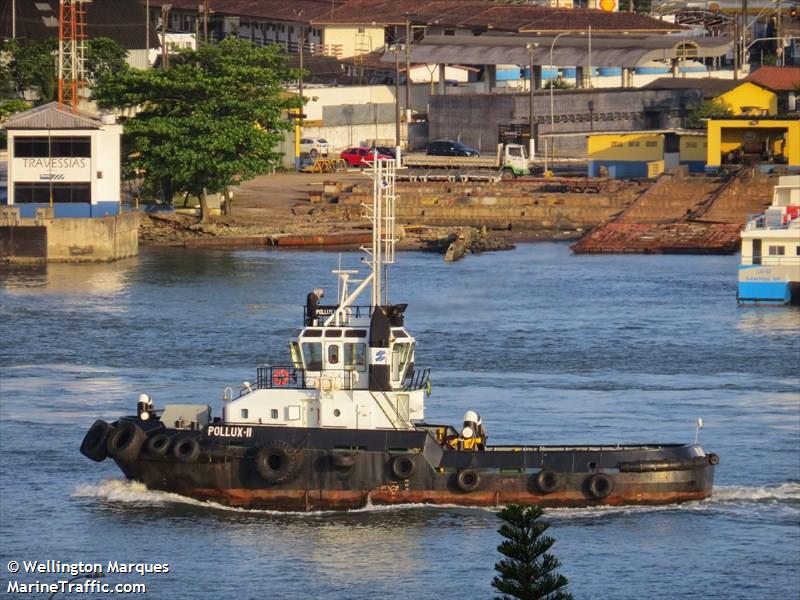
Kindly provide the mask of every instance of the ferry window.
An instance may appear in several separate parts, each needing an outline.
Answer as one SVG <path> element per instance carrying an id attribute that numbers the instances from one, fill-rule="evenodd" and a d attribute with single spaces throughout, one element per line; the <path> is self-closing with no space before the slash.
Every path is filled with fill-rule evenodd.
<path id="1" fill-rule="evenodd" d="M 349 329 L 344 332 L 345 337 L 367 337 L 367 331 L 362 329 Z"/>
<path id="2" fill-rule="evenodd" d="M 401 330 L 394 330 L 393 329 L 392 334 L 395 338 L 403 338 L 408 337 L 408 335 L 405 331 Z"/>
<path id="3" fill-rule="evenodd" d="M 332 344 L 328 346 L 328 365 L 338 365 L 339 361 L 339 348 L 340 348 L 338 344 Z"/>
<path id="4" fill-rule="evenodd" d="M 270 414 L 271 418 L 273 419 L 277 419 L 279 414 L 278 409 L 271 409 Z"/>
<path id="5" fill-rule="evenodd" d="M 338 329 L 330 329 L 325 331 L 324 336 L 325 337 L 340 337 L 342 332 Z"/>
<path id="6" fill-rule="evenodd" d="M 392 354 L 392 363 L 391 365 L 392 379 L 398 381 L 404 373 L 412 353 L 412 343 L 397 343 L 393 345 Z"/>
<path id="7" fill-rule="evenodd" d="M 344 343 L 344 364 L 345 368 L 357 368 L 362 371 L 366 364 L 366 345 L 362 343 Z"/>
<path id="8" fill-rule="evenodd" d="M 800 246 L 797 246 L 796 249 L 796 255 L 799 256 L 800 256 Z"/>
<path id="9" fill-rule="evenodd" d="M 307 369 L 313 371 L 320 371 L 322 368 L 322 344 L 318 342 L 304 342 L 302 345 L 302 352 L 305 364 Z"/>
<path id="10" fill-rule="evenodd" d="M 246 419 L 249 417 L 249 410 L 247 409 L 241 409 L 241 418 Z"/>
<path id="11" fill-rule="evenodd" d="M 772 256 L 781 256 L 785 255 L 785 248 L 782 246 L 769 246 L 768 251 L 769 249 L 769 255 Z"/>
<path id="12" fill-rule="evenodd" d="M 308 329 L 303 332 L 303 336 L 306 337 L 321 337 L 322 335 L 322 331 L 318 329 Z"/>
<path id="13" fill-rule="evenodd" d="M 295 368 L 302 369 L 302 357 L 300 352 L 299 343 L 292 341 L 294 342 L 290 342 L 290 351 L 291 359 Z"/>

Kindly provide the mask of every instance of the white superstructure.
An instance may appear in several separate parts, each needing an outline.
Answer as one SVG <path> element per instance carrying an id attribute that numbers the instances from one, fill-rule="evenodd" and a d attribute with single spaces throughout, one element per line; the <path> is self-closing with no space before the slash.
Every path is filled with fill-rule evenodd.
<path id="1" fill-rule="evenodd" d="M 764 212 L 749 219 L 742 233 L 741 265 L 739 269 L 738 302 L 745 304 L 786 304 L 800 300 L 800 203 L 800 175 L 780 177 L 778 185 L 774 188 L 772 205 Z"/>
<path id="2" fill-rule="evenodd" d="M 375 160 L 368 174 L 373 179 L 373 203 L 363 207 L 372 225 L 373 235 L 371 246 L 362 248 L 365 254 L 361 261 L 371 269 L 363 279 L 358 279 L 356 270 L 338 269 L 339 286 L 336 305 L 318 305 L 321 289 L 308 295 L 305 326 L 289 341 L 290 361 L 284 365 L 259 366 L 256 383 L 244 383 L 238 394 L 226 388 L 223 421 L 227 424 L 256 424 L 298 427 L 322 427 L 360 429 L 413 429 L 413 421 L 424 419 L 424 401 L 429 389 L 428 370 L 419 371 L 414 368 L 415 340 L 403 325 L 404 305 L 389 305 L 385 274 L 387 265 L 394 263 L 395 160 Z M 359 306 L 356 302 L 369 287 L 371 304 Z"/>

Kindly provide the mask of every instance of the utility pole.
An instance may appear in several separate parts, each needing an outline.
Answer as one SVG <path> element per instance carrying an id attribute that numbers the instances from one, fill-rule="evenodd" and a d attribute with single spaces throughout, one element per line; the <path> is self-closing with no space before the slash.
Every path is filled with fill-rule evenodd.
<path id="1" fill-rule="evenodd" d="M 400 54 L 401 48 L 397 40 L 397 30 L 395 27 L 395 43 L 394 50 L 396 67 L 395 78 L 395 118 L 396 122 L 395 133 L 395 143 L 396 149 L 399 149 L 401 140 L 400 125 L 401 118 L 400 111 L 400 100 L 399 96 L 400 92 L 400 84 L 399 80 L 400 72 Z"/>
<path id="2" fill-rule="evenodd" d="M 12 0 L 11 9 L 12 31 L 12 39 L 16 39 L 16 13 L 15 6 L 16 0 Z"/>
<path id="3" fill-rule="evenodd" d="M 172 4 L 163 4 L 161 8 L 162 16 L 161 30 L 162 36 L 162 69 L 167 69 L 169 65 L 169 55 L 167 46 L 166 35 L 167 25 L 169 12 L 172 8 Z"/>
<path id="4" fill-rule="evenodd" d="M 406 74 L 405 89 L 405 106 L 407 118 L 405 122 L 409 123 L 411 115 L 411 89 L 410 66 L 410 58 L 411 28 L 410 19 L 407 13 L 405 24 L 405 70 Z"/>
<path id="5" fill-rule="evenodd" d="M 534 65 L 534 49 L 538 47 L 538 43 L 529 43 L 526 45 L 529 55 L 529 146 L 529 160 L 533 162 L 538 145 L 538 127 L 535 116 L 535 98 L 534 94 L 535 88 Z"/>
<path id="6" fill-rule="evenodd" d="M 203 36 L 204 44 L 208 44 L 209 40 L 208 35 L 208 17 L 209 9 L 208 0 L 203 0 Z"/>

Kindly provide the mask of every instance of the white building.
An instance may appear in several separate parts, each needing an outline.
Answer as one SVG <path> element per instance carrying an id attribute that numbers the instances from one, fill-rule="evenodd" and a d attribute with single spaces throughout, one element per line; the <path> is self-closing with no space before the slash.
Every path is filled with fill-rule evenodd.
<path id="1" fill-rule="evenodd" d="M 38 208 L 52 208 L 55 218 L 112 216 L 120 214 L 120 141 L 122 126 L 62 107 L 54 102 L 15 115 L 4 123 L 8 136 L 8 205 L 18 207 L 22 218 L 33 218 Z"/>

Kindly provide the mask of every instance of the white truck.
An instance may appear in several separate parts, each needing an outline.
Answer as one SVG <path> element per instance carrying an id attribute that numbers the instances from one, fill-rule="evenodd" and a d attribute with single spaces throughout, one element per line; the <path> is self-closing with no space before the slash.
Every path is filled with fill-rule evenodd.
<path id="1" fill-rule="evenodd" d="M 402 156 L 403 166 L 411 168 L 425 168 L 430 169 L 441 168 L 467 170 L 472 169 L 494 169 L 509 173 L 515 176 L 530 175 L 530 166 L 525 146 L 518 144 L 498 144 L 496 155 L 491 157 L 475 156 L 440 156 L 421 154 L 406 154 Z"/>

